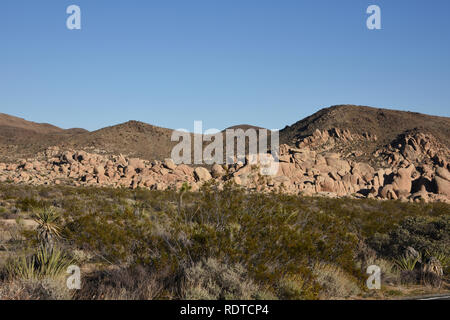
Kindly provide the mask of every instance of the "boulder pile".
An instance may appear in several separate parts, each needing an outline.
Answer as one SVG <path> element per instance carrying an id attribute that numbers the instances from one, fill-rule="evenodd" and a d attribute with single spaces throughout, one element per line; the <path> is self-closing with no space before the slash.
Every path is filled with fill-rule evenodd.
<path id="1" fill-rule="evenodd" d="M 63 150 L 57 147 L 52 147 L 32 159 L 21 160 L 16 163 L 0 163 L 0 181 L 36 185 L 61 184 L 80 186 L 98 186 L 140 188 L 163 190 L 170 188 L 179 189 L 184 183 L 188 183 L 194 192 L 204 183 L 213 180 L 220 184 L 232 180 L 237 184 L 249 189 L 259 191 L 281 191 L 292 194 L 300 194 L 308 196 L 319 195 L 333 197 L 364 197 L 376 199 L 398 199 L 404 201 L 437 201 L 450 202 L 450 177 L 449 150 L 441 145 L 431 136 L 421 133 L 405 135 L 391 145 L 375 152 L 373 156 L 384 159 L 378 167 L 353 160 L 338 152 L 330 152 L 329 148 L 318 148 L 321 142 L 324 146 L 337 139 L 356 140 L 372 140 L 377 138 L 368 134 L 364 136 L 353 135 L 346 130 L 335 130 L 330 132 L 322 132 L 318 131 L 298 144 L 296 148 L 286 145 L 280 145 L 279 166 L 277 174 L 272 176 L 261 175 L 259 166 L 241 162 L 231 165 L 220 165 L 216 164 L 209 168 L 203 167 L 193 167 L 185 164 L 177 165 L 170 159 L 162 161 L 151 161 L 119 155 L 105 155 L 90 153 L 80 150 Z"/>

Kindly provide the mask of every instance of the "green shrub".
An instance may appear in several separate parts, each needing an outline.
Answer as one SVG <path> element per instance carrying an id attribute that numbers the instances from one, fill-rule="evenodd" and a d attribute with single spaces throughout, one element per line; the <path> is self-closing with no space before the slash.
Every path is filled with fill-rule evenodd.
<path id="1" fill-rule="evenodd" d="M 395 258 L 404 255 L 405 251 L 408 247 L 412 247 L 416 250 L 422 253 L 429 252 L 440 252 L 446 255 L 450 255 L 450 215 L 446 214 L 436 217 L 405 217 L 395 229 L 385 234 L 378 233 L 369 239 L 369 243 L 377 252 L 386 257 Z"/>
<path id="2" fill-rule="evenodd" d="M 404 203 L 397 201 L 379 201 L 364 199 L 336 199 L 296 196 L 277 193 L 260 193 L 248 191 L 230 183 L 220 188 L 211 182 L 196 192 L 161 191 L 140 189 L 48 186 L 35 187 L 0 183 L 0 197 L 8 200 L 8 206 L 29 210 L 32 204 L 43 208 L 51 203 L 61 216 L 53 222 L 60 232 L 59 246 L 72 249 L 84 262 L 95 266 L 95 270 L 88 278 L 89 288 L 78 298 L 115 299 L 140 299 L 181 298 L 187 295 L 202 297 L 265 297 L 289 299 L 315 299 L 319 297 L 346 297 L 356 292 L 354 285 L 366 280 L 365 268 L 370 261 L 386 261 L 404 254 L 405 247 L 411 246 L 422 253 L 426 250 L 435 254 L 442 252 L 442 262 L 448 254 L 449 205 L 441 203 Z M 8 248 L 30 247 L 35 244 L 37 232 L 30 230 L 22 233 L 26 240 L 16 239 Z M 209 292 L 202 280 L 194 280 L 188 287 L 184 286 L 188 270 L 193 280 L 195 274 L 210 274 L 213 291 Z M 208 265 L 212 260 L 217 262 L 217 268 L 230 276 L 228 280 L 216 275 Z M 390 266 L 389 279 L 398 283 L 399 273 Z M 32 266 L 32 272 L 36 269 L 29 255 L 21 265 Z M 323 272 L 318 274 L 313 267 L 317 261 L 321 261 Z M 247 287 L 241 288 L 231 279 L 241 279 Z M 260 296 L 251 295 L 253 286 L 259 287 Z M 140 279 L 141 287 L 133 278 Z M 147 283 L 145 277 L 154 279 Z"/>

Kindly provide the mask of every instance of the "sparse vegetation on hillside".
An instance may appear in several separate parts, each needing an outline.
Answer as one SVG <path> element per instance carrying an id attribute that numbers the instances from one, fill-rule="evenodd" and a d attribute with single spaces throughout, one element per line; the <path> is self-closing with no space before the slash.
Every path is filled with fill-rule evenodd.
<path id="1" fill-rule="evenodd" d="M 352 105 L 339 105 L 322 109 L 310 116 L 284 128 L 280 133 L 280 139 L 281 143 L 292 144 L 300 138 L 312 135 L 316 129 L 323 130 L 329 130 L 333 128 L 346 129 L 358 134 L 369 133 L 378 137 L 377 144 L 368 147 L 378 148 L 387 144 L 394 140 L 397 136 L 407 131 L 415 129 L 419 129 L 425 133 L 431 133 L 441 141 L 445 146 L 450 147 L 450 118 L 426 115 L 415 112 L 411 112 Z"/>
<path id="2" fill-rule="evenodd" d="M 70 129 L 66 130 L 47 124 L 40 124 L 4 114 L 0 114 L 0 161 L 15 161 L 21 158 L 29 158 L 51 146 L 79 149 L 99 153 L 116 154 L 120 153 L 148 160 L 161 160 L 170 157 L 172 148 L 177 143 L 170 140 L 172 130 L 137 121 L 130 121 L 100 129 L 92 132 L 82 129 Z M 322 109 L 312 115 L 294 123 L 280 131 L 280 142 L 294 146 L 299 139 L 312 135 L 317 129 L 321 131 L 333 129 L 347 129 L 356 134 L 368 133 L 378 137 L 377 142 L 353 145 L 361 150 L 357 150 L 369 154 L 376 150 L 389 144 L 400 135 L 408 131 L 416 129 L 421 132 L 430 133 L 438 139 L 446 148 L 450 147 L 450 119 L 446 117 L 440 117 L 411 112 L 350 105 L 340 105 Z M 237 125 L 229 128 L 237 129 L 260 128 L 250 125 Z M 287 119 L 287 124 L 292 120 Z"/>

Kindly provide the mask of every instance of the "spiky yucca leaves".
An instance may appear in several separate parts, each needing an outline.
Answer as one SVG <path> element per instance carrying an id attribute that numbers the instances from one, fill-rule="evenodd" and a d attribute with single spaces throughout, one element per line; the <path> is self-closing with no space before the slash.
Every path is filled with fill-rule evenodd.
<path id="1" fill-rule="evenodd" d="M 41 246 L 35 253 L 30 256 L 22 256 L 9 262 L 6 267 L 7 272 L 11 278 L 18 278 L 26 280 L 33 280 L 45 278 L 54 278 L 66 273 L 67 267 L 75 261 L 60 249 Z"/>
<path id="2" fill-rule="evenodd" d="M 38 225 L 37 229 L 39 241 L 41 242 L 41 244 L 47 247 L 52 247 L 57 239 L 61 238 L 61 229 L 58 223 L 60 218 L 59 214 L 54 207 L 47 207 L 36 210 L 34 220 Z"/>
<path id="3" fill-rule="evenodd" d="M 414 270 L 417 263 L 420 259 L 420 256 L 415 257 L 409 256 L 402 256 L 394 260 L 394 262 L 397 269 L 401 271 L 410 271 Z"/>

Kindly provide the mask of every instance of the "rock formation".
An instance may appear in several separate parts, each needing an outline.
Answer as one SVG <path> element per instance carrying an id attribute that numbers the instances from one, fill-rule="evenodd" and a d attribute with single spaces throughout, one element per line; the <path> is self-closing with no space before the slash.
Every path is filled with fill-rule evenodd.
<path id="1" fill-rule="evenodd" d="M 143 188 L 162 190 L 170 188 L 178 189 L 186 182 L 191 185 L 194 192 L 204 183 L 213 180 L 220 184 L 230 180 L 250 190 L 264 191 L 279 190 L 292 194 L 300 194 L 308 196 L 319 195 L 333 197 L 362 197 L 408 201 L 439 201 L 450 202 L 450 174 L 449 150 L 438 142 L 433 136 L 421 133 L 414 133 L 403 135 L 387 147 L 377 150 L 372 154 L 372 164 L 359 161 L 347 154 L 342 154 L 330 146 L 347 142 L 377 139 L 370 135 L 355 135 L 348 131 L 336 130 L 328 132 L 318 130 L 311 136 L 301 141 L 295 148 L 287 145 L 280 145 L 279 166 L 277 174 L 273 176 L 260 175 L 260 166 L 247 163 L 239 163 L 231 165 L 214 165 L 209 169 L 205 167 L 193 167 L 183 164 L 177 165 L 170 159 L 149 161 L 137 158 L 89 153 L 81 150 L 64 150 L 58 147 L 51 147 L 31 159 L 23 159 L 14 163 L 0 163 L 0 181 L 35 185 L 54 184 L 64 184 L 78 186 L 97 186 Z"/>

